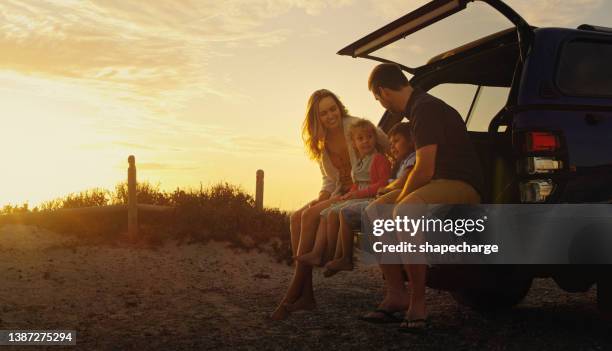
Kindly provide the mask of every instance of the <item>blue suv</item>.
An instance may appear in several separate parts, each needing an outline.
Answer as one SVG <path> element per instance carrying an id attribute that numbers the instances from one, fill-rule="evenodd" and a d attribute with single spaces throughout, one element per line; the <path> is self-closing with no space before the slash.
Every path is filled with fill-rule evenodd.
<path id="1" fill-rule="evenodd" d="M 482 203 L 612 203 L 612 29 L 590 25 L 581 25 L 577 29 L 555 28 L 536 28 L 528 24 L 517 12 L 500 0 L 481 0 L 509 20 L 514 26 L 432 57 L 425 65 L 413 67 L 377 55 L 381 50 L 435 23 L 464 10 L 473 0 L 434 0 L 345 47 L 337 54 L 395 63 L 412 76 L 411 84 L 431 93 L 441 85 L 468 85 L 474 88 L 463 114 L 472 140 L 481 158 L 486 184 Z M 576 264 L 567 265 L 442 265 L 429 267 L 428 283 L 430 287 L 451 291 L 456 300 L 479 310 L 491 310 L 510 307 L 523 300 L 535 277 L 552 277 L 562 289 L 572 292 L 586 291 L 596 283 L 598 308 L 605 313 L 612 313 L 612 270 L 606 265 Z M 478 102 L 485 91 L 505 91 L 499 108 L 477 117 Z M 378 124 L 385 132 L 403 118 L 386 113 Z"/>

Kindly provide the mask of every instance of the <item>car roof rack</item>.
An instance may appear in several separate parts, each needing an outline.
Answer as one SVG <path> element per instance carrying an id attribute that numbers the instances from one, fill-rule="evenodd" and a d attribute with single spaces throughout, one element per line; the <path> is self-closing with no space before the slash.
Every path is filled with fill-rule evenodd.
<path id="1" fill-rule="evenodd" d="M 583 24 L 579 26 L 578 25 L 577 29 L 582 30 L 594 31 L 599 32 L 607 33 L 612 34 L 612 28 L 587 24 Z"/>

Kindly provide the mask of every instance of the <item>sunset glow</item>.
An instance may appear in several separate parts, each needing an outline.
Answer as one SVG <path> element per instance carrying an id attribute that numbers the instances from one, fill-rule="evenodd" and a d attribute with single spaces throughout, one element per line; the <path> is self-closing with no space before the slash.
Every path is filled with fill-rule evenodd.
<path id="1" fill-rule="evenodd" d="M 41 1 L 6 1 L 0 3 L 0 150 L 0 204 L 28 202 L 32 205 L 69 193 L 96 187 L 110 188 L 126 179 L 127 157 L 135 154 L 139 180 L 146 180 L 168 190 L 178 187 L 197 187 L 222 181 L 240 185 L 249 192 L 254 192 L 256 169 L 265 170 L 265 206 L 293 210 L 315 196 L 321 184 L 318 166 L 306 158 L 299 132 L 309 94 L 322 87 L 336 92 L 352 114 L 377 122 L 383 111 L 367 89 L 367 75 L 375 63 L 335 55 L 340 48 L 424 3 L 424 1 L 302 1 L 159 1 L 149 2 L 53 0 Z M 559 25 L 574 27 L 581 23 L 606 24 L 612 4 L 604 1 L 584 0 L 561 6 L 558 1 L 540 1 L 527 8 L 528 0 L 507 1 L 533 25 Z M 438 33 L 433 47 L 433 33 L 423 32 L 421 44 L 406 42 L 412 61 L 423 63 L 444 48 L 448 49 L 509 26 L 505 19 L 477 16 L 469 20 L 459 16 L 447 25 L 466 29 L 449 34 L 445 42 Z M 390 55 L 405 55 L 406 50 Z"/>

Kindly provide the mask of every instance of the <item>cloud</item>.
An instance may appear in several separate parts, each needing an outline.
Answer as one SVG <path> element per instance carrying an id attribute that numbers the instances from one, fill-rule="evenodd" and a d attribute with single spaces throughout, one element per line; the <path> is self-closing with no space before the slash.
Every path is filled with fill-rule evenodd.
<path id="1" fill-rule="evenodd" d="M 280 45 L 292 33 L 288 29 L 264 29 L 266 21 L 294 10 L 302 11 L 309 15 L 317 15 L 327 7 L 340 6 L 332 1 L 320 0 L 308 1 L 302 0 L 206 1 L 195 0 L 138 2 L 118 0 L 93 1 L 57 0 L 41 0 L 19 1 L 7 0 L 0 3 L 0 64 L 3 68 L 33 75 L 46 75 L 59 79 L 75 79 L 121 99 L 135 100 L 156 109 L 167 111 L 181 104 L 192 96 L 212 95 L 226 97 L 231 94 L 215 89 L 211 64 L 213 59 L 225 56 L 235 43 L 266 47 Z"/>
<path id="2" fill-rule="evenodd" d="M 579 23 L 582 19 L 586 18 L 603 5 L 604 0 L 577 0 L 573 1 L 559 0 L 507 0 L 507 3 L 531 24 L 538 26 L 567 26 Z M 370 0 L 372 8 L 377 15 L 387 20 L 394 20 L 414 10 L 430 1 L 427 0 L 392 0 L 380 1 Z"/>
<path id="3" fill-rule="evenodd" d="M 430 1 L 427 0 L 386 0 L 384 1 L 370 0 L 370 5 L 375 13 L 380 17 L 386 20 L 394 20 L 414 10 Z"/>

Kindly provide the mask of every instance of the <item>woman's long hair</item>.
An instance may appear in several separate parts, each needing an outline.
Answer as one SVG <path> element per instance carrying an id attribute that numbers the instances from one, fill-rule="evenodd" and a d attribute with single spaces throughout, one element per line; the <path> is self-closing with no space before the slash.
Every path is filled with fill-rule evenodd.
<path id="1" fill-rule="evenodd" d="M 310 97 L 307 104 L 306 115 L 302 125 L 302 137 L 309 157 L 314 160 L 320 160 L 324 149 L 325 132 L 326 132 L 319 120 L 319 104 L 322 99 L 326 97 L 332 97 L 338 106 L 342 119 L 349 115 L 346 108 L 335 94 L 326 89 L 321 89 L 314 92 Z"/>

